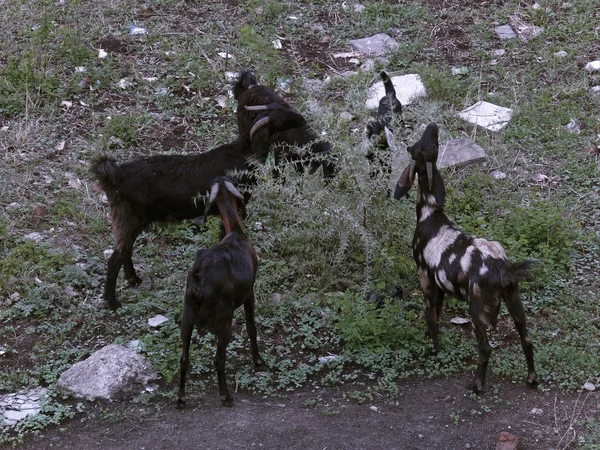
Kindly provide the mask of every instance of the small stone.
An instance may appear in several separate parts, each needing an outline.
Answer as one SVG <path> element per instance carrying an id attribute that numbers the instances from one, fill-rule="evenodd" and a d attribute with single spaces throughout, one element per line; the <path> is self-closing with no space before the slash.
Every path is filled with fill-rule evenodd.
<path id="1" fill-rule="evenodd" d="M 385 33 L 380 33 L 372 36 L 360 39 L 351 40 L 350 44 L 362 53 L 373 56 L 380 56 L 385 54 L 391 50 L 395 50 L 399 45 L 395 40 Z"/>
<path id="2" fill-rule="evenodd" d="M 543 414 L 543 410 L 539 408 L 534 408 L 531 410 L 531 414 L 538 415 L 539 415 Z"/>
<path id="3" fill-rule="evenodd" d="M 154 328 L 158 327 L 165 322 L 169 320 L 168 318 L 162 315 L 158 315 L 154 317 L 149 319 L 148 320 L 148 324 L 149 326 Z"/>
<path id="4" fill-rule="evenodd" d="M 41 242 L 43 240 L 43 236 L 39 233 L 37 232 L 33 232 L 24 236 L 24 239 L 27 240 L 33 241 L 37 243 Z"/>
<path id="5" fill-rule="evenodd" d="M 323 363 L 324 364 L 334 360 L 338 358 L 339 356 L 334 354 L 330 354 L 330 355 L 319 357 L 318 358 L 319 362 Z"/>
<path id="6" fill-rule="evenodd" d="M 600 60 L 595 60 L 597 61 L 592 61 L 586 64 L 586 65 L 584 68 L 585 70 L 589 72 L 600 71 Z"/>
<path id="7" fill-rule="evenodd" d="M 496 450 L 517 450 L 518 441 L 517 437 L 508 432 L 502 431 L 497 442 L 496 446 Z"/>
<path id="8" fill-rule="evenodd" d="M 490 173 L 490 174 L 494 179 L 498 180 L 506 178 L 507 174 L 506 173 L 499 170 L 495 170 Z"/>
<path id="9" fill-rule="evenodd" d="M 494 55 L 499 56 L 503 56 L 506 52 L 506 50 L 504 49 L 496 49 L 493 51 Z"/>
<path id="10" fill-rule="evenodd" d="M 126 78 L 122 79 L 116 84 L 122 89 L 126 89 L 132 86 L 133 84 L 134 83 L 130 80 Z"/>
<path id="11" fill-rule="evenodd" d="M 554 56 L 561 58 L 565 57 L 569 54 L 566 51 L 562 50 L 557 52 L 556 53 L 555 51 Z"/>
<path id="12" fill-rule="evenodd" d="M 370 406 L 370 409 L 373 411 L 378 412 L 378 408 L 375 406 Z"/>
<path id="13" fill-rule="evenodd" d="M 576 134 L 580 134 L 581 132 L 581 130 L 577 123 L 574 119 L 571 119 L 569 123 L 566 126 L 567 130 L 572 133 Z"/>
<path id="14" fill-rule="evenodd" d="M 455 318 L 451 319 L 451 323 L 455 324 L 456 325 L 462 325 L 470 323 L 470 320 L 465 318 L 459 317 L 453 317 Z"/>
<path id="15" fill-rule="evenodd" d="M 583 389 L 589 391 L 595 391 L 595 387 L 596 388 L 594 384 L 590 382 L 586 382 L 583 386 Z"/>
<path id="16" fill-rule="evenodd" d="M 516 34 L 510 26 L 510 25 L 506 24 L 506 25 L 497 26 L 495 29 L 496 33 L 501 40 L 512 39 L 516 38 Z"/>

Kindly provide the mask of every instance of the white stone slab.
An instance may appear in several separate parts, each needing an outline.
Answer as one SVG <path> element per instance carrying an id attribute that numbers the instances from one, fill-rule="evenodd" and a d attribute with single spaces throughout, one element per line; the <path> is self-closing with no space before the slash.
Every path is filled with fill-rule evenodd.
<path id="1" fill-rule="evenodd" d="M 427 96 L 426 89 L 418 74 L 406 74 L 408 75 L 395 76 L 391 78 L 393 84 L 396 91 L 396 95 L 398 99 L 403 106 L 411 104 L 414 99 Z M 378 81 L 371 86 L 368 91 L 367 96 L 368 97 L 365 105 L 367 109 L 378 109 L 380 99 L 385 96 L 385 89 L 382 81 Z"/>
<path id="2" fill-rule="evenodd" d="M 399 45 L 395 40 L 385 33 L 381 33 L 366 38 L 351 40 L 350 44 L 361 52 L 368 55 L 375 56 L 380 56 L 386 54 L 388 51 L 396 49 Z"/>
<path id="3" fill-rule="evenodd" d="M 516 38 L 516 34 L 513 30 L 510 25 L 503 25 L 495 27 L 495 29 L 496 33 L 501 40 L 509 39 L 513 39 Z"/>
<path id="4" fill-rule="evenodd" d="M 151 327 L 157 327 L 164 323 L 164 322 L 168 321 L 168 318 L 162 315 L 158 315 L 154 317 L 149 319 L 148 320 L 148 325 Z"/>
<path id="5" fill-rule="evenodd" d="M 485 150 L 470 139 L 450 139 L 440 143 L 437 164 L 437 168 L 454 167 L 463 167 L 468 165 L 485 164 L 488 160 Z M 405 148 L 401 148 L 395 155 L 396 164 L 401 165 L 407 164 L 409 160 L 409 156 Z M 398 148 L 395 143 L 391 148 Z M 390 143 L 390 138 L 386 132 L 386 134 Z"/>
<path id="6" fill-rule="evenodd" d="M 503 107 L 484 101 L 479 101 L 470 107 L 458 113 L 458 116 L 467 121 L 485 128 L 491 131 L 498 131 L 507 126 L 513 115 L 513 109 Z"/>

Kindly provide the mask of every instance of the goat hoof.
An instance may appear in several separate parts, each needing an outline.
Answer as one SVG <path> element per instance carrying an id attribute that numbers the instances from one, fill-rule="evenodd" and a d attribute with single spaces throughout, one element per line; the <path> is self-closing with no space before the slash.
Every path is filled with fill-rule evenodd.
<path id="1" fill-rule="evenodd" d="M 527 383 L 530 387 L 535 388 L 537 388 L 538 384 L 537 374 L 534 372 L 528 375 Z"/>
<path id="2" fill-rule="evenodd" d="M 176 405 L 178 409 L 184 409 L 186 404 L 186 402 L 184 398 L 178 398 L 177 401 Z"/>
<path id="3" fill-rule="evenodd" d="M 483 393 L 483 386 L 482 386 L 476 381 L 475 381 L 468 386 L 471 391 L 475 394 L 479 396 L 480 395 Z"/>
<path id="4" fill-rule="evenodd" d="M 262 359 L 258 359 L 254 364 L 254 368 L 255 372 L 259 372 L 268 370 L 268 366 L 264 362 Z"/>
<path id="5" fill-rule="evenodd" d="M 120 301 L 114 300 L 113 301 L 107 300 L 109 301 L 105 301 L 105 303 L 101 306 L 105 309 L 109 309 L 113 311 L 115 311 L 120 308 L 122 307 L 122 305 Z"/>
<path id="6" fill-rule="evenodd" d="M 233 398 L 230 396 L 226 396 L 222 401 L 222 405 L 228 407 L 232 407 L 233 405 Z"/>

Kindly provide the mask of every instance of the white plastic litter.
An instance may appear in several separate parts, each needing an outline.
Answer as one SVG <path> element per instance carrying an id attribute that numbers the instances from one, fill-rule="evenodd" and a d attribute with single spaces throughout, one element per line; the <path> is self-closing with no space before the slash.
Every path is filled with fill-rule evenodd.
<path id="1" fill-rule="evenodd" d="M 492 131 L 498 131 L 507 126 L 513 115 L 513 109 L 503 107 L 484 101 L 479 101 L 470 107 L 458 113 L 459 117 L 460 117 L 468 122 L 478 125 Z"/>

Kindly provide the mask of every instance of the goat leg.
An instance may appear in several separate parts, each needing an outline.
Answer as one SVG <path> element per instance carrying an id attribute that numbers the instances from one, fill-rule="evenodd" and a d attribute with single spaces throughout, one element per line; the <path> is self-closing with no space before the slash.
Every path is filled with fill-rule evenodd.
<path id="1" fill-rule="evenodd" d="M 217 346 L 214 363 L 217 373 L 220 397 L 221 397 L 223 406 L 229 407 L 233 406 L 233 399 L 228 389 L 225 372 L 226 352 L 230 337 L 231 321 L 226 328 L 226 329 L 219 333 L 217 337 Z"/>
<path id="2" fill-rule="evenodd" d="M 116 298 L 116 283 L 119 272 L 123 263 L 123 257 L 121 249 L 116 249 L 107 261 L 107 274 L 103 296 L 105 302 L 113 311 L 121 307 L 121 303 Z"/>
<path id="3" fill-rule="evenodd" d="M 527 382 L 531 387 L 536 387 L 538 382 L 534 366 L 533 345 L 530 337 L 528 334 L 526 323 L 526 317 L 523 306 L 519 294 L 518 286 L 509 289 L 507 293 L 504 297 L 507 308 L 512 317 L 520 337 L 524 354 L 526 358 L 528 369 L 528 375 Z"/>
<path id="4" fill-rule="evenodd" d="M 489 344 L 487 334 L 487 325 L 482 314 L 477 314 L 471 307 L 471 314 L 474 330 L 478 345 L 478 362 L 476 374 L 473 383 L 471 387 L 474 393 L 478 394 L 482 392 L 485 386 L 487 368 L 491 351 L 491 347 Z M 471 305 L 476 304 L 481 301 L 481 298 L 473 298 L 471 291 L 469 301 Z"/>
<path id="5" fill-rule="evenodd" d="M 252 355 L 255 367 L 257 370 L 266 368 L 266 366 L 260 355 L 257 343 L 257 334 L 255 322 L 254 317 L 254 310 L 255 298 L 253 292 L 248 298 L 244 304 L 244 308 L 246 320 L 246 325 L 248 334 L 250 339 Z"/>
<path id="6" fill-rule="evenodd" d="M 430 277 L 426 269 L 421 269 L 420 274 L 420 284 L 425 303 L 425 318 L 427 323 L 429 336 L 432 340 L 433 346 L 431 353 L 435 356 L 439 351 L 440 347 L 438 337 L 438 330 L 436 301 L 437 291 L 438 288 L 435 283 L 435 280 Z"/>
<path id="7" fill-rule="evenodd" d="M 185 309 L 184 310 L 180 331 L 183 347 L 182 355 L 180 359 L 180 381 L 177 402 L 178 408 L 183 408 L 185 405 L 185 383 L 186 375 L 189 365 L 189 349 L 194 325 L 190 316 L 190 312 Z"/>

